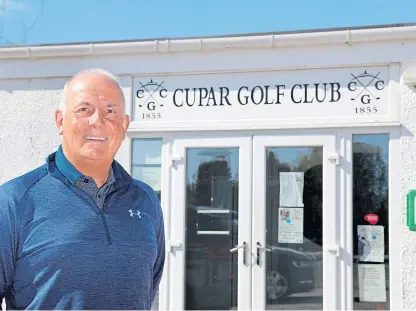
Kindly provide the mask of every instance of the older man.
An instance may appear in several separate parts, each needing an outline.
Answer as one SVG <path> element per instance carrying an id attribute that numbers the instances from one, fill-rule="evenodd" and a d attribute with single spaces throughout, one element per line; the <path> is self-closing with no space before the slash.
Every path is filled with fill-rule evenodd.
<path id="1" fill-rule="evenodd" d="M 161 278 L 165 259 L 163 215 L 156 193 L 147 185 L 134 179 L 115 161 L 114 157 L 124 138 L 130 121 L 125 112 L 124 96 L 120 86 L 110 73 L 99 70 L 89 70 L 77 74 L 65 85 L 62 102 L 55 114 L 56 124 L 63 139 L 57 151 L 47 156 L 45 164 L 0 186 L 0 302 L 5 296 L 7 309 L 150 309 Z"/>

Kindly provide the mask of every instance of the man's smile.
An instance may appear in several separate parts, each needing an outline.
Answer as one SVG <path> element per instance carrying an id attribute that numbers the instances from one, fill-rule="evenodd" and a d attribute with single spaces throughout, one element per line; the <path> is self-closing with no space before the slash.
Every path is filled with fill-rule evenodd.
<path id="1" fill-rule="evenodd" d="M 91 141 L 106 141 L 107 139 L 106 137 L 94 136 L 84 136 L 84 139 Z"/>

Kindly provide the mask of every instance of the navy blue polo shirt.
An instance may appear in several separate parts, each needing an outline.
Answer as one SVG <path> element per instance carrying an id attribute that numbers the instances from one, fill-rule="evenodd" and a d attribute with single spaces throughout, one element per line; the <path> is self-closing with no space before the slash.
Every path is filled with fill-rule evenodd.
<path id="1" fill-rule="evenodd" d="M 58 150 L 56 154 L 56 165 L 59 170 L 65 177 L 69 182 L 85 192 L 90 196 L 101 209 L 103 208 L 103 205 L 107 195 L 113 188 L 115 179 L 114 178 L 114 173 L 112 167 L 110 167 L 109 176 L 104 185 L 99 188 L 98 187 L 93 178 L 84 175 L 79 172 L 69 161 L 65 156 L 63 152 L 62 146 L 59 146 Z"/>
<path id="2" fill-rule="evenodd" d="M 114 160 L 108 183 L 111 187 L 104 191 L 105 197 L 101 206 L 97 199 L 99 191 L 87 191 L 76 185 L 76 181 L 82 181 L 83 176 L 70 176 L 75 171 L 59 164 L 59 150 L 47 157 L 45 164 L 38 168 L 0 186 L 0 300 L 5 296 L 7 309 L 64 309 L 68 310 L 81 309 L 150 309 L 161 278 L 165 257 L 165 242 L 162 210 L 157 196 L 151 187 L 134 179 Z"/>

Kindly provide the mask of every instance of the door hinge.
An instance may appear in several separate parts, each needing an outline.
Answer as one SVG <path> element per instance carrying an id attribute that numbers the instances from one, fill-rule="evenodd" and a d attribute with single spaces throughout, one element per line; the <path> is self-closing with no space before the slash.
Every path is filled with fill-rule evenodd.
<path id="1" fill-rule="evenodd" d="M 169 252 L 173 252 L 175 250 L 181 250 L 182 246 L 182 243 L 179 241 L 169 241 L 168 245 L 169 247 Z"/>
<path id="2" fill-rule="evenodd" d="M 332 245 L 334 246 L 327 247 L 327 251 L 331 253 L 337 257 L 339 258 L 340 256 L 341 250 L 339 246 L 337 245 Z"/>
<path id="3" fill-rule="evenodd" d="M 170 157 L 170 167 L 174 167 L 180 162 L 183 160 L 183 156 L 179 155 L 174 155 Z"/>
<path id="4" fill-rule="evenodd" d="M 340 155 L 337 153 L 329 153 L 327 157 L 329 161 L 333 162 L 335 165 L 339 165 L 340 163 Z"/>

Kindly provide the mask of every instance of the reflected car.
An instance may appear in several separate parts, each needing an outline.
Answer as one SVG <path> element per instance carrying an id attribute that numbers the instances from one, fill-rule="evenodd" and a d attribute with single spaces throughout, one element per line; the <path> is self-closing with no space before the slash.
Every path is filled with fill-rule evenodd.
<path id="1" fill-rule="evenodd" d="M 238 280 L 237 253 L 231 253 L 230 249 L 234 247 L 233 243 L 237 240 L 237 224 L 234 220 L 235 212 L 229 213 L 230 218 L 224 217 L 224 213 L 204 213 L 194 216 L 192 220 L 188 216 L 187 236 L 186 269 L 186 309 L 227 309 L 235 307 L 237 303 Z M 269 303 L 296 293 L 305 293 L 315 289 L 315 277 L 316 257 L 314 253 L 296 250 L 288 247 L 274 246 L 268 246 L 271 252 L 266 252 L 267 256 L 266 281 L 266 296 Z M 211 228 L 216 230 L 210 230 L 209 223 L 214 224 Z"/>

